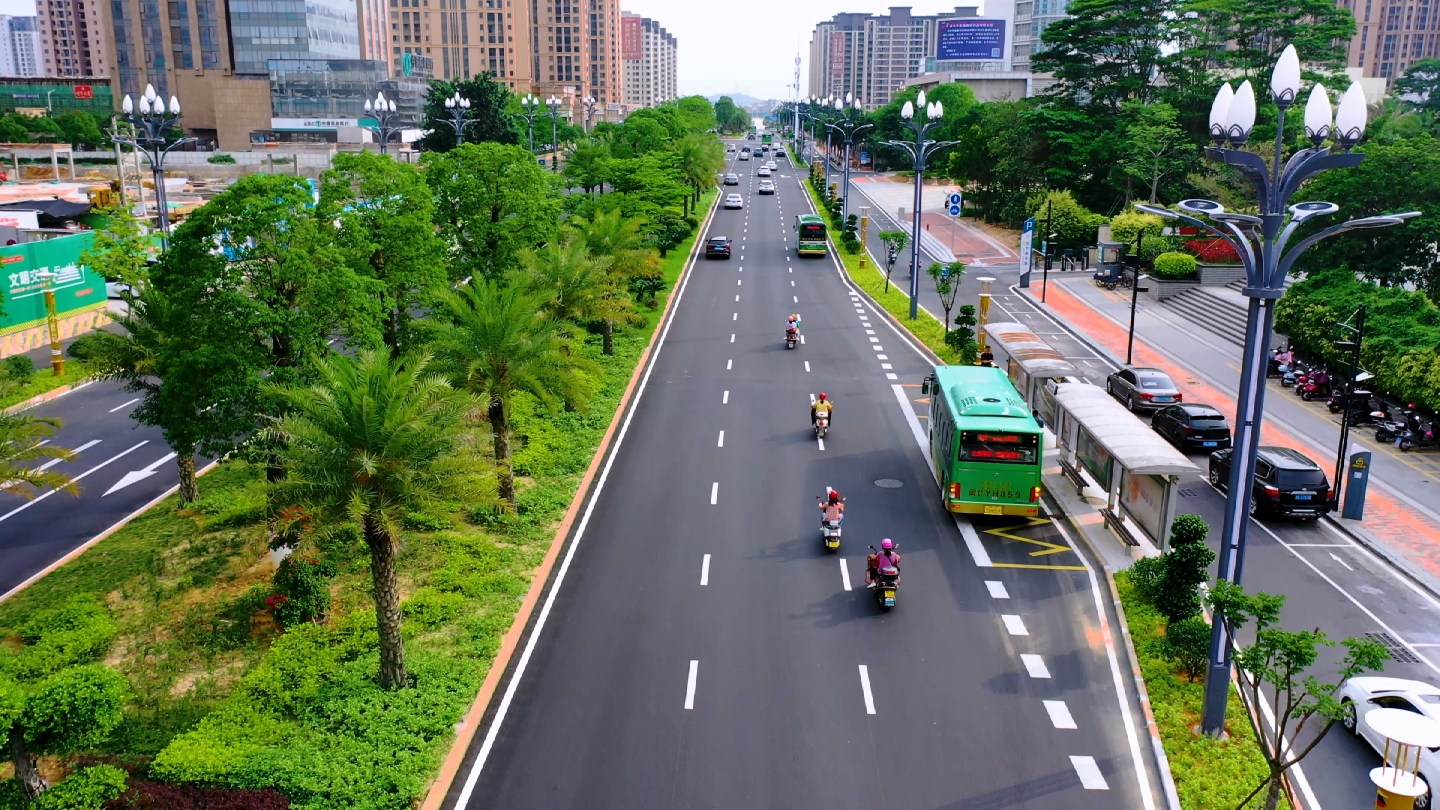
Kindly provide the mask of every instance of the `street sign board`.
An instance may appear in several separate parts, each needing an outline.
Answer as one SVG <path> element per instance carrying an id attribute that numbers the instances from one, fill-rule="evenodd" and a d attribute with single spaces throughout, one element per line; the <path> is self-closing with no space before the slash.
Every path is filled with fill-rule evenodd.
<path id="1" fill-rule="evenodd" d="M 1030 276 L 1032 268 L 1032 250 L 1036 221 L 1032 216 L 1024 222 L 1019 248 L 1020 271 L 1019 280 L 1019 287 L 1026 288 L 1030 287 Z"/>
<path id="2" fill-rule="evenodd" d="M 961 213 L 961 207 L 957 204 L 952 204 L 949 208 L 949 214 L 955 217 L 959 217 Z"/>
<path id="3" fill-rule="evenodd" d="M 962 203 L 962 196 L 960 192 L 950 193 L 948 200 L 950 206 L 960 206 Z"/>

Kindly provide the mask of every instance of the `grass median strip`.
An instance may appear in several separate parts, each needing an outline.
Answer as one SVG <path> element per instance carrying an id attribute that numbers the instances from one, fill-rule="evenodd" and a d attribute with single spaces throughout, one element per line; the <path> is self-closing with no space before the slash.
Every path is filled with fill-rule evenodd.
<path id="1" fill-rule="evenodd" d="M 39 368 L 34 374 L 0 395 L 0 409 L 10 408 L 35 397 L 65 386 L 73 386 L 84 382 L 91 374 L 89 367 L 84 362 L 66 358 L 64 375 L 55 376 L 50 367 Z M 4 369 L 0 369 L 0 374 L 4 374 Z"/>
<path id="2" fill-rule="evenodd" d="M 1127 571 L 1114 575 L 1152 708 L 1183 810 L 1233 810 L 1268 774 L 1265 758 L 1248 724 L 1248 714 L 1236 691 L 1230 691 L 1226 730 L 1230 738 L 1218 741 L 1192 731 L 1200 723 L 1205 686 L 1202 680 L 1191 681 L 1166 654 L 1164 617 L 1142 598 L 1130 580 Z M 1264 796 L 1252 800 L 1246 807 L 1262 807 Z M 1282 794 L 1280 808 L 1291 807 Z"/>
<path id="3" fill-rule="evenodd" d="M 377 656 L 369 559 L 355 530 L 331 532 L 300 553 L 331 568 L 323 584 L 331 599 L 327 620 L 283 628 L 267 538 L 265 469 L 239 459 L 225 462 L 201 480 L 201 498 L 182 510 L 173 496 L 0 606 L 0 638 L 16 639 L 33 617 L 85 593 L 106 601 L 118 629 L 105 663 L 126 677 L 132 694 L 122 725 L 101 749 L 84 755 L 132 768 L 132 781 L 149 779 L 238 789 L 275 788 L 306 810 L 410 808 L 422 796 L 477 691 L 629 382 L 688 258 L 697 233 L 660 260 L 666 287 L 655 308 L 642 307 L 631 328 L 616 331 L 614 357 L 602 355 L 600 335 L 589 335 L 580 351 L 596 365 L 596 395 L 583 412 L 551 412 L 528 394 L 516 395 L 511 404 L 519 507 L 512 514 L 498 509 L 492 475 L 482 475 L 464 499 L 405 517 L 399 561 L 405 643 L 413 689 L 383 691 L 376 682 Z M 487 424 L 474 425 L 476 446 L 489 447 Z M 61 771 L 67 763 L 54 760 L 45 765 Z"/>

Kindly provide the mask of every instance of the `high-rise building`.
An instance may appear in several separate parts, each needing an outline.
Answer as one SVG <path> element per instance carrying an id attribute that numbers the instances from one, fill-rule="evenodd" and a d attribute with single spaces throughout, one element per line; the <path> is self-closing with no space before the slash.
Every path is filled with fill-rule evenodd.
<path id="1" fill-rule="evenodd" d="M 385 62 L 388 70 L 392 68 L 390 37 L 387 27 L 386 14 L 386 0 L 357 0 L 360 58 L 364 60 Z"/>
<path id="2" fill-rule="evenodd" d="M 1362 70 L 1364 78 L 1385 78 L 1387 86 L 1418 60 L 1440 58 L 1440 9 L 1427 0 L 1364 0 L 1362 9 L 1361 0 L 1337 0 L 1337 6 L 1351 11 L 1356 20 L 1356 32 L 1347 47 L 1347 65 Z"/>
<path id="3" fill-rule="evenodd" d="M 445 80 L 464 79 L 487 72 L 515 92 L 529 92 L 532 66 L 531 53 L 531 11 L 535 0 L 387 0 L 390 11 L 390 31 L 391 63 L 398 64 L 403 53 L 430 56 L 434 61 L 436 78 Z"/>
<path id="4" fill-rule="evenodd" d="M 86 77 L 111 75 L 112 66 L 109 57 L 108 34 L 104 16 L 106 4 L 96 0 L 37 0 L 36 25 L 41 52 L 41 75 L 52 77 Z"/>
<path id="5" fill-rule="evenodd" d="M 588 48 L 590 58 L 588 79 L 589 88 L 588 95 L 603 105 L 620 104 L 623 100 L 623 70 L 621 58 L 620 13 L 619 0 L 590 0 L 587 24 Z"/>
<path id="6" fill-rule="evenodd" d="M 647 107 L 676 98 L 678 94 L 678 41 L 656 21 L 623 11 L 621 20 L 624 104 L 631 108 Z"/>
<path id="7" fill-rule="evenodd" d="M 1029 72 L 1030 57 L 1042 49 L 1042 33 L 1049 24 L 1067 16 L 1069 0 L 1018 0 L 1015 5 L 1014 48 L 1014 67 L 1016 71 Z"/>
<path id="8" fill-rule="evenodd" d="M 903 88 L 905 81 L 925 72 L 928 58 L 933 58 L 935 50 L 935 16 L 914 16 L 909 7 L 892 7 L 887 15 L 843 13 L 817 25 L 810 46 L 809 92 L 810 96 L 843 98 L 848 95 L 859 102 L 864 109 L 874 109 L 888 103 L 893 94 Z"/>
<path id="9" fill-rule="evenodd" d="M 43 75 L 43 59 L 36 16 L 8 17 L 0 25 L 0 54 L 0 68 L 5 76 L 22 77 L 39 77 Z"/>
<path id="10" fill-rule="evenodd" d="M 867 24 L 873 15 L 856 13 L 841 13 L 816 26 L 810 45 L 809 76 L 809 96 L 821 98 L 832 97 L 843 98 L 848 94 L 854 97 L 863 97 L 866 84 L 868 60 Z"/>
<path id="11" fill-rule="evenodd" d="M 272 59 L 304 60 L 323 59 L 360 59 L 359 3 L 355 0 L 265 0 L 258 2 L 240 0 L 229 4 L 229 26 L 235 73 L 264 75 L 268 77 L 268 61 Z"/>

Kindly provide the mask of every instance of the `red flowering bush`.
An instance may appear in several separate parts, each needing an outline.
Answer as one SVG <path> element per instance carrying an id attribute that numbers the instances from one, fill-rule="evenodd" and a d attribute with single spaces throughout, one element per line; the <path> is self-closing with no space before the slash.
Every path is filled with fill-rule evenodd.
<path id="1" fill-rule="evenodd" d="M 105 804 L 105 810 L 288 810 L 291 802 L 285 796 L 271 789 L 258 790 L 205 788 L 187 785 L 172 785 L 158 782 L 136 781 L 121 796 Z"/>
<path id="2" fill-rule="evenodd" d="M 1240 257 L 1233 247 L 1223 239 L 1214 238 L 1210 239 L 1195 239 L 1187 240 L 1184 244 L 1185 250 L 1195 257 L 1199 263 L 1214 264 L 1240 264 Z"/>

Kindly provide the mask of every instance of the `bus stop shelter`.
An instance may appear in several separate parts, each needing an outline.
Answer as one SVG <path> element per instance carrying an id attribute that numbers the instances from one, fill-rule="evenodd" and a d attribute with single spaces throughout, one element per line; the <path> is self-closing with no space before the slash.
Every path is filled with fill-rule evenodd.
<path id="1" fill-rule="evenodd" d="M 993 322 L 985 325 L 984 330 L 996 366 L 1002 368 L 1030 407 L 1038 412 L 1047 425 L 1054 423 L 1055 415 L 1052 392 L 1058 383 L 1077 382 L 1082 373 L 1059 352 L 1034 334 L 1029 326 L 1012 322 Z"/>
<path id="2" fill-rule="evenodd" d="M 1057 419 L 1054 426 L 1062 470 L 1081 492 L 1090 487 L 1104 491 L 1106 504 L 1100 509 L 1108 526 L 1126 545 L 1139 546 L 1142 534 L 1163 551 L 1179 504 L 1179 476 L 1201 473 L 1198 467 L 1101 388 L 1083 383 L 1069 383 L 1053 387 Z"/>

